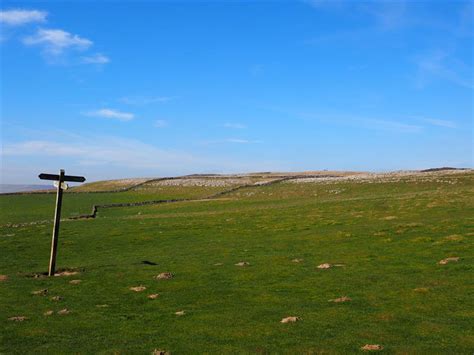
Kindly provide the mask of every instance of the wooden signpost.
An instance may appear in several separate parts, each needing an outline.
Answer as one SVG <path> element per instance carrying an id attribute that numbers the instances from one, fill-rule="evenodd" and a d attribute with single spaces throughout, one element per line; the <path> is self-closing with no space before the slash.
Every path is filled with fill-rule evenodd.
<path id="1" fill-rule="evenodd" d="M 48 276 L 53 276 L 55 273 L 55 269 L 57 250 L 60 222 L 63 189 L 67 189 L 66 181 L 77 182 L 84 182 L 86 179 L 80 176 L 71 176 L 65 175 L 64 169 L 61 169 L 59 175 L 43 173 L 39 175 L 39 178 L 45 180 L 52 180 L 57 182 L 57 192 L 55 212 L 53 232 L 52 238 L 51 251 L 48 273 Z"/>

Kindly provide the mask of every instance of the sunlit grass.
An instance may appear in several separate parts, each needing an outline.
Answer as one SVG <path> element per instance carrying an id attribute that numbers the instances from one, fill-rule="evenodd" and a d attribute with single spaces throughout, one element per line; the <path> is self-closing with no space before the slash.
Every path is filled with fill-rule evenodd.
<path id="1" fill-rule="evenodd" d="M 77 269 L 81 273 L 69 277 L 41 278 L 29 277 L 47 270 L 51 224 L 2 228 L 0 239 L 0 273 L 9 277 L 0 283 L 1 352 L 151 353 L 155 348 L 177 353 L 229 352 L 354 353 L 366 344 L 381 344 L 388 353 L 443 353 L 470 354 L 474 348 L 472 291 L 474 220 L 474 175 L 464 174 L 445 178 L 456 180 L 455 184 L 433 181 L 411 181 L 368 183 L 301 184 L 287 183 L 240 190 L 220 200 L 125 208 L 113 208 L 100 211 L 97 219 L 62 222 L 57 267 Z M 28 221 L 49 216 L 54 203 L 52 196 L 2 196 L 2 203 L 9 206 L 2 216 L 3 223 Z M 109 202 L 153 199 L 158 197 L 131 191 L 126 193 L 65 195 L 65 213 L 89 212 L 89 205 L 98 199 Z M 180 191 L 179 196 L 203 196 L 210 191 Z M 156 280 L 155 275 L 169 271 L 175 276 L 169 280 Z M 280 319 L 296 315 L 301 321 L 281 325 Z M 459 257 L 458 261 L 439 266 L 439 261 L 449 257 Z M 49 289 L 46 296 L 31 295 L 34 290 Z M 19 314 L 29 318 L 22 322 L 8 321 Z M 316 268 L 323 263 L 343 265 L 326 269 Z M 352 301 L 337 303 L 328 301 L 345 296 Z M 147 288 L 142 292 L 134 292 L 128 288 L 141 285 Z M 146 296 L 155 292 L 161 296 L 151 301 Z M 66 315 L 56 314 L 65 307 L 71 312 Z M 248 266 L 235 266 L 240 261 L 249 262 Z M 53 296 L 62 296 L 62 301 L 51 301 Z M 82 280 L 79 284 L 69 284 L 72 279 Z M 175 312 L 183 310 L 186 314 L 178 317 Z M 54 315 L 42 315 L 52 309 Z"/>

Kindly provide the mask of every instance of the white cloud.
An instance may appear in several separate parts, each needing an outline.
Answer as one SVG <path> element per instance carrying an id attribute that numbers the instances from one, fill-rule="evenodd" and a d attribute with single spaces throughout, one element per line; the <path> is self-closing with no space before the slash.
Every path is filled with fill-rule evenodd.
<path id="1" fill-rule="evenodd" d="M 75 171 L 79 174 L 85 175 L 89 182 L 93 179 L 116 178 L 135 176 L 151 176 L 164 175 L 173 176 L 201 172 L 239 172 L 265 170 L 283 170 L 282 162 L 272 163 L 258 159 L 253 161 L 247 158 L 239 160 L 229 158 L 223 155 L 217 155 L 205 156 L 167 148 L 165 149 L 133 139 L 107 136 L 82 136 L 58 132 L 55 138 L 46 139 L 33 139 L 15 142 L 4 143 L 1 154 L 3 162 L 2 171 L 7 182 L 30 181 L 37 176 L 39 169 L 47 171 L 62 166 L 68 171 Z M 21 175 L 12 173 L 11 169 L 16 166 L 23 168 Z M 20 177 L 15 181 L 10 175 Z M 41 134 L 48 136 L 48 132 Z"/>
<path id="2" fill-rule="evenodd" d="M 348 115 L 344 113 L 328 113 L 324 112 L 320 113 L 310 112 L 301 112 L 282 109 L 277 107 L 267 106 L 260 106 L 260 108 L 299 118 L 300 119 L 311 122 L 318 122 L 331 125 L 340 125 L 350 127 L 354 127 L 375 130 L 389 131 L 403 133 L 418 133 L 423 130 L 423 126 L 383 118 L 383 119 L 367 117 Z"/>
<path id="3" fill-rule="evenodd" d="M 93 42 L 89 39 L 83 38 L 60 29 L 38 29 L 37 33 L 31 36 L 25 37 L 22 42 L 26 45 L 41 45 L 46 53 L 54 55 L 58 55 L 67 49 L 71 49 L 84 50 L 92 46 Z"/>
<path id="4" fill-rule="evenodd" d="M 237 129 L 244 129 L 248 127 L 244 125 L 239 123 L 229 123 L 229 122 L 222 125 L 226 128 Z"/>
<path id="5" fill-rule="evenodd" d="M 80 155 L 86 153 L 86 148 L 62 143 L 48 141 L 36 140 L 30 140 L 32 141 L 27 141 L 17 144 L 5 145 L 3 151 L 3 155 L 33 155 L 37 154 L 52 155 L 63 156 Z"/>
<path id="6" fill-rule="evenodd" d="M 251 143 L 250 141 L 246 139 L 233 138 L 229 138 L 224 141 L 231 143 L 246 144 Z"/>
<path id="7" fill-rule="evenodd" d="M 163 120 L 156 120 L 154 123 L 154 127 L 159 128 L 163 128 L 167 126 L 168 125 L 167 121 Z"/>
<path id="8" fill-rule="evenodd" d="M 454 122 L 447 120 L 435 119 L 427 118 L 423 118 L 422 120 L 432 125 L 441 127 L 450 128 L 457 128 L 456 122 L 455 124 Z"/>
<path id="9" fill-rule="evenodd" d="M 45 22 L 48 14 L 46 11 L 30 10 L 13 9 L 11 10 L 0 11 L 0 23 L 7 25 L 14 26 L 18 26 L 30 23 L 36 23 L 40 22 L 41 23 Z"/>
<path id="10" fill-rule="evenodd" d="M 417 133 L 422 131 L 423 127 L 418 125 L 409 124 L 402 122 L 385 120 L 377 119 L 361 119 L 353 121 L 367 127 L 368 128 L 382 130 L 392 131 L 406 133 Z"/>
<path id="11" fill-rule="evenodd" d="M 380 28 L 386 30 L 397 29 L 405 25 L 409 19 L 407 12 L 407 5 L 405 0 L 399 0 L 395 1 L 382 1 L 370 3 L 363 3 L 366 11 L 370 14 L 374 16 L 375 20 Z"/>
<path id="12" fill-rule="evenodd" d="M 165 103 L 175 99 L 175 97 L 169 96 L 130 96 L 126 97 L 123 97 L 119 99 L 119 101 L 126 104 L 135 105 L 145 105 L 155 103 Z"/>
<path id="13" fill-rule="evenodd" d="M 407 24 L 411 19 L 408 13 L 407 4 L 407 0 L 387 1 L 361 1 L 327 0 L 307 0 L 304 1 L 319 11 L 323 10 L 330 11 L 337 11 L 337 13 L 341 13 L 349 11 L 353 13 L 358 12 L 364 14 L 368 14 L 374 21 L 377 27 L 375 28 L 382 30 L 388 30 L 397 29 Z"/>
<path id="14" fill-rule="evenodd" d="M 163 164 L 175 166 L 184 162 L 193 160 L 193 157 L 188 154 L 169 151 L 160 149 L 150 145 L 134 140 L 111 137 L 81 137 L 80 139 L 67 142 L 53 141 L 34 140 L 4 145 L 3 156 L 33 156 L 66 157 L 70 159 L 77 159 L 78 165 L 96 165 L 107 164 L 132 168 L 154 168 L 161 167 Z"/>
<path id="15" fill-rule="evenodd" d="M 259 144 L 263 142 L 259 140 L 252 140 L 240 138 L 225 138 L 227 139 L 209 140 L 205 141 L 201 141 L 200 144 L 207 146 L 207 145 L 220 144 L 225 144 L 229 143 L 234 144 Z"/>
<path id="16" fill-rule="evenodd" d="M 121 121 L 128 121 L 134 119 L 135 115 L 132 113 L 123 112 L 116 110 L 106 108 L 84 113 L 84 115 L 94 117 L 99 117 L 104 118 L 115 119 Z"/>
<path id="17" fill-rule="evenodd" d="M 416 86 L 421 89 L 425 87 L 435 79 L 442 79 L 456 85 L 470 89 L 474 88 L 473 75 L 472 68 L 460 61 L 450 56 L 448 52 L 441 50 L 437 50 L 416 59 L 416 64 L 418 68 L 418 72 L 416 78 Z"/>
<path id="18" fill-rule="evenodd" d="M 96 53 L 96 54 L 88 56 L 85 56 L 81 58 L 81 62 L 85 64 L 106 64 L 110 62 L 110 58 L 102 54 L 98 53 Z"/>

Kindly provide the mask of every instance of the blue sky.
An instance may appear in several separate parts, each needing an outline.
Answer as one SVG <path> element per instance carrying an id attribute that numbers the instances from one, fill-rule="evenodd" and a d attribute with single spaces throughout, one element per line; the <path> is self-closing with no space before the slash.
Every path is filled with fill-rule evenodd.
<path id="1" fill-rule="evenodd" d="M 38 183 L 37 174 L 65 168 L 68 173 L 84 175 L 90 180 L 128 177 L 173 175 L 204 172 L 293 171 L 329 169 L 378 171 L 446 166 L 473 167 L 473 3 L 458 1 L 244 1 L 188 2 L 112 1 L 2 2 L 0 47 L 1 55 L 2 183 Z"/>

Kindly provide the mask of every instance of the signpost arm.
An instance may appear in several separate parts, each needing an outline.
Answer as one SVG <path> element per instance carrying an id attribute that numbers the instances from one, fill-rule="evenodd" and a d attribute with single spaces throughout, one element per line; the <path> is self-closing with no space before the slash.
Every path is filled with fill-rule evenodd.
<path id="1" fill-rule="evenodd" d="M 52 238 L 51 251 L 49 266 L 48 276 L 52 276 L 55 274 L 55 270 L 57 250 L 60 222 L 61 215 L 62 195 L 63 191 L 61 186 L 64 178 L 64 171 L 62 168 L 60 171 L 58 184 L 57 189 L 56 205 L 55 212 L 53 232 Z"/>

